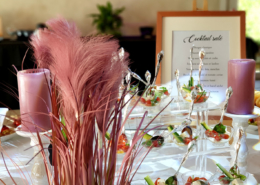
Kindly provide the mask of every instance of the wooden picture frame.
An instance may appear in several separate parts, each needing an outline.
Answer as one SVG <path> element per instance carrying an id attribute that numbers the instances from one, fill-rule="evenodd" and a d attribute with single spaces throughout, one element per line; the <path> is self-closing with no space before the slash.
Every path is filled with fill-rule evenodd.
<path id="1" fill-rule="evenodd" d="M 2 22 L 2 18 L 0 16 L 0 37 L 3 37 L 3 29 Z"/>
<path id="2" fill-rule="evenodd" d="M 178 31 L 207 30 L 205 31 L 224 30 L 229 30 L 231 35 L 230 40 L 231 45 L 230 46 L 230 59 L 239 58 L 246 58 L 246 49 L 245 26 L 245 11 L 179 11 L 177 12 L 158 12 L 157 14 L 156 49 L 156 53 L 158 53 L 162 50 L 164 50 L 165 54 L 157 77 L 156 84 L 160 85 L 161 84 L 168 83 L 171 77 L 171 61 L 171 56 L 170 48 L 165 47 L 165 43 L 172 42 L 172 38 L 166 38 L 167 32 L 165 27 L 171 24 L 172 30 L 167 30 L 171 32 L 175 30 Z M 189 22 L 191 24 L 186 24 L 185 22 Z M 155 63 L 157 64 L 157 60 Z M 170 44 L 167 45 L 170 46 Z"/>

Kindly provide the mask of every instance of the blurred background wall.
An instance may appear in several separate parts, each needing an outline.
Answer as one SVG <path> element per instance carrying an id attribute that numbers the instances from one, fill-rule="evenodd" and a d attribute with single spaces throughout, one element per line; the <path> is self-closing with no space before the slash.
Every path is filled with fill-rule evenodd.
<path id="1" fill-rule="evenodd" d="M 75 21 L 84 35 L 92 33 L 96 30 L 92 25 L 92 18 L 87 15 L 98 12 L 96 5 L 99 4 L 106 4 L 107 0 L 0 0 L 0 14 L 3 24 L 4 37 L 8 37 L 6 30 L 8 28 L 23 29 L 27 30 L 31 29 L 35 29 L 37 23 L 44 22 L 49 19 L 60 15 L 70 20 Z M 126 7 L 122 14 L 124 25 L 122 28 L 122 35 L 140 35 L 139 28 L 141 26 L 151 26 L 156 27 L 156 23 L 157 11 L 188 11 L 192 10 L 192 0 L 110 0 L 114 8 Z M 234 0 L 209 0 L 209 10 L 219 10 L 232 9 L 231 1 L 236 1 Z M 197 0 L 197 6 L 202 8 L 203 0 Z"/>

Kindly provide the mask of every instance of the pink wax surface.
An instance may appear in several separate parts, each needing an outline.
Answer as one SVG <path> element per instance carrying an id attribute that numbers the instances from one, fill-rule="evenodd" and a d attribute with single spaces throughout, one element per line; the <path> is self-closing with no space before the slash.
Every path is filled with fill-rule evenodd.
<path id="1" fill-rule="evenodd" d="M 17 76 L 18 78 L 18 82 L 19 98 L 22 130 L 25 131 L 36 132 L 36 128 L 40 132 L 47 131 L 51 129 L 51 124 L 49 114 L 52 110 L 51 106 L 50 87 L 50 71 L 47 69 L 31 69 L 27 70 L 19 71 Z"/>
<path id="2" fill-rule="evenodd" d="M 227 111 L 229 113 L 240 115 L 252 114 L 254 109 L 254 101 L 255 79 L 255 61 L 252 59 L 233 59 L 235 60 L 230 60 L 228 63 L 228 87 L 231 86 L 233 90 L 233 94 L 229 100 Z"/>

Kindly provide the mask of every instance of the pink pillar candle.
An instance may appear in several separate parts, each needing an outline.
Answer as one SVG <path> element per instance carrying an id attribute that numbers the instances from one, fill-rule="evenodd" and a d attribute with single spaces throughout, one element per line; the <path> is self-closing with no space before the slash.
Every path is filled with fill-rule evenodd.
<path id="1" fill-rule="evenodd" d="M 20 105 L 20 110 L 22 126 L 22 130 L 32 132 L 36 132 L 36 128 L 40 132 L 47 131 L 51 129 L 51 125 L 49 113 L 52 111 L 51 103 L 50 86 L 50 71 L 47 69 L 31 69 L 27 70 L 19 71 L 17 76 L 18 78 L 19 101 Z"/>
<path id="2" fill-rule="evenodd" d="M 255 61 L 251 59 L 233 59 L 235 60 L 230 60 L 228 63 L 228 87 L 231 86 L 233 90 L 233 94 L 229 100 L 227 111 L 228 112 L 234 114 L 241 115 L 252 114 L 254 109 L 254 101 L 255 79 Z"/>

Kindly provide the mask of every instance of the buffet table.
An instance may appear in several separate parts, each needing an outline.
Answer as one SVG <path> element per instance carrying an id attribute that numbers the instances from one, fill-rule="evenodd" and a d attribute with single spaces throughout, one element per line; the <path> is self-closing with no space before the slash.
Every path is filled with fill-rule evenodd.
<path id="1" fill-rule="evenodd" d="M 30 148 L 30 138 L 24 138 L 17 135 L 6 142 L 2 142 L 2 146 L 5 159 L 5 161 L 11 174 L 15 180 L 19 184 L 24 184 L 22 176 L 24 175 L 30 180 L 29 176 L 33 162 L 33 161 L 26 165 L 25 165 L 33 156 L 33 149 L 27 149 Z M 153 180 L 159 177 L 165 178 L 173 174 L 178 167 L 181 158 L 177 159 L 155 160 L 148 161 L 144 161 L 136 175 L 132 184 L 135 185 L 140 185 L 145 184 L 144 177 L 149 174 Z M 248 172 L 250 173 L 248 181 L 248 185 L 256 185 L 260 180 L 260 161 L 258 160 L 260 157 L 260 147 L 254 147 L 257 142 L 258 142 L 259 136 L 255 126 L 249 126 L 247 130 L 247 142 L 249 150 L 248 161 Z M 0 178 L 7 184 L 13 184 L 11 179 L 8 174 L 5 167 L 2 157 L 1 156 L 0 169 Z M 230 155 L 229 153 L 225 154 L 215 154 L 209 155 L 209 158 L 217 162 L 220 161 L 223 163 L 229 163 Z M 186 167 L 190 165 L 194 165 L 194 159 L 191 157 L 184 166 L 181 170 L 180 178 L 181 180 L 181 174 L 190 171 Z M 13 165 L 10 159 L 8 159 L 7 155 L 13 159 L 19 166 L 20 169 L 23 170 L 24 174 L 19 174 L 19 172 Z M 231 123 L 228 120 L 227 123 Z M 30 181 L 29 184 L 33 184 Z M 149 168 L 146 167 L 149 166 Z"/>
<path id="2" fill-rule="evenodd" d="M 33 184 L 31 178 L 31 171 L 34 163 L 33 159 L 27 166 L 26 164 L 32 159 L 34 151 L 30 144 L 30 139 L 16 135 L 13 137 L 1 143 L 6 164 L 14 180 L 19 184 L 28 184 L 27 181 L 29 181 L 29 184 Z M 172 144 L 168 144 L 164 147 L 155 151 L 151 151 L 142 164 L 136 174 L 132 183 L 134 185 L 138 185 L 145 184 L 144 177 L 148 175 L 154 180 L 159 177 L 162 178 L 166 178 L 174 174 L 177 169 L 182 158 L 184 152 L 176 148 L 173 151 Z M 260 145 L 255 145 L 259 142 L 259 137 L 257 127 L 250 125 L 247 129 L 247 133 L 246 140 L 249 152 L 247 160 L 247 165 L 248 179 L 246 184 L 253 185 L 260 181 L 260 168 L 259 170 L 260 163 L 258 159 L 260 158 Z M 228 166 L 231 157 L 229 152 L 220 152 L 216 151 L 207 154 L 207 171 L 212 171 L 216 170 L 216 165 L 214 164 L 219 162 Z M 192 153 L 189 158 L 181 169 L 179 176 L 180 181 L 182 179 L 181 176 L 191 170 L 195 170 L 195 160 L 196 154 Z M 4 162 L 1 156 L 0 169 L 0 178 L 7 184 L 13 184 L 4 163 Z M 126 135 L 130 138 L 134 132 L 134 128 L 126 127 Z M 225 120 L 223 124 L 231 126 L 232 120 Z M 18 164 L 23 173 L 19 172 L 18 168 L 13 165 L 12 160 L 17 164 Z M 119 165 L 122 158 L 119 154 L 118 159 Z M 209 144 L 208 150 L 215 149 Z M 130 118 L 129 121 L 133 119 Z M 24 180 L 26 176 L 26 180 Z"/>

